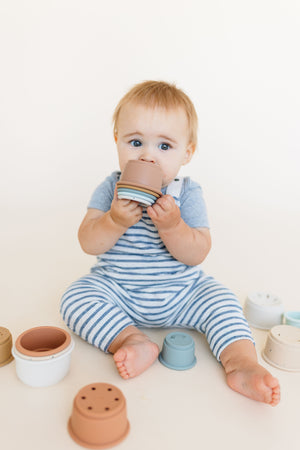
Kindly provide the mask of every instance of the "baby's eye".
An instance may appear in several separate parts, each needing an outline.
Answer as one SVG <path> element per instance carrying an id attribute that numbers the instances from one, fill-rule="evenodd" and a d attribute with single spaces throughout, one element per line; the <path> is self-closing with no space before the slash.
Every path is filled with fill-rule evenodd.
<path id="1" fill-rule="evenodd" d="M 166 143 L 161 143 L 159 146 L 160 149 L 163 150 L 168 150 L 170 147 L 170 145 Z"/>
<path id="2" fill-rule="evenodd" d="M 142 144 L 140 140 L 139 140 L 134 139 L 129 142 L 133 147 L 140 147 Z"/>

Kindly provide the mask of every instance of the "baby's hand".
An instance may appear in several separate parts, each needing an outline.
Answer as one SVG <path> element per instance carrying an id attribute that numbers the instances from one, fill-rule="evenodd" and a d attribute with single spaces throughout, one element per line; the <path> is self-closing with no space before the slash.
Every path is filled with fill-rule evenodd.
<path id="1" fill-rule="evenodd" d="M 179 207 L 177 206 L 173 197 L 169 195 L 164 195 L 158 199 L 154 205 L 147 208 L 148 214 L 152 221 L 156 226 L 159 231 L 165 231 L 170 230 L 174 227 L 180 222 L 181 216 Z"/>
<path id="2" fill-rule="evenodd" d="M 113 221 L 117 224 L 121 226 L 126 228 L 126 229 L 139 222 L 142 216 L 142 207 L 136 202 L 131 200 L 123 199 L 118 199 L 117 194 L 117 189 L 115 189 L 114 197 L 111 205 L 110 214 Z"/>

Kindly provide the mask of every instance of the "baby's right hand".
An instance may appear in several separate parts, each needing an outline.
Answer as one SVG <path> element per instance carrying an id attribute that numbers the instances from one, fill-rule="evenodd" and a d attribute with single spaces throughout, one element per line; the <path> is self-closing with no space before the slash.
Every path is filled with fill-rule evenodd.
<path id="1" fill-rule="evenodd" d="M 142 207 L 136 202 L 131 200 L 123 199 L 118 199 L 117 194 L 117 187 L 114 193 L 114 197 L 111 205 L 110 214 L 112 219 L 116 224 L 126 228 L 126 229 L 139 222 L 142 216 Z"/>

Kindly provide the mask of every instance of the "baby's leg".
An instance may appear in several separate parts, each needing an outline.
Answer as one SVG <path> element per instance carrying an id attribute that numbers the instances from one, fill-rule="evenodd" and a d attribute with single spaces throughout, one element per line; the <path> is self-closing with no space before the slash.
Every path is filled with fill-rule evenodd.
<path id="1" fill-rule="evenodd" d="M 280 388 L 278 380 L 271 375 L 268 371 L 258 364 L 256 352 L 253 343 L 247 340 L 241 340 L 232 343 L 225 348 L 221 354 L 220 359 L 226 373 L 227 384 L 234 390 L 252 399 L 275 406 L 279 403 L 280 397 Z"/>
<path id="2" fill-rule="evenodd" d="M 134 326 L 134 322 L 119 305 L 126 300 L 124 291 L 114 282 L 98 275 L 92 274 L 82 278 L 71 285 L 64 295 L 61 302 L 61 314 L 68 327 L 85 340 L 104 351 L 113 353 L 115 362 L 120 375 L 125 379 L 136 376 L 144 371 L 154 362 L 158 355 L 158 346 L 150 341 L 147 336 Z"/>
<path id="3" fill-rule="evenodd" d="M 122 292 L 118 290 L 118 286 L 113 282 L 97 274 L 91 274 L 81 278 L 70 286 L 62 297 L 61 306 L 61 312 L 63 319 L 68 327 L 75 333 L 88 342 L 106 352 L 108 352 L 108 348 L 114 339 L 126 328 L 134 324 L 134 322 L 120 307 L 117 300 L 118 296 L 122 296 Z"/>
<path id="4" fill-rule="evenodd" d="M 243 315 L 242 308 L 236 296 L 229 290 L 212 278 L 202 274 L 186 307 L 179 318 L 178 325 L 192 327 L 205 334 L 207 340 L 214 355 L 224 366 L 228 385 L 233 389 L 246 396 L 256 400 L 268 403 L 274 406 L 279 402 L 280 393 L 278 381 L 258 363 L 254 343 L 249 326 Z"/>
<path id="5" fill-rule="evenodd" d="M 130 326 L 122 331 L 115 339 L 110 346 L 108 350 L 114 354 L 114 359 L 120 375 L 125 379 L 135 377 L 143 372 L 157 359 L 159 351 L 158 346 L 154 343 L 142 332 L 134 326 Z"/>

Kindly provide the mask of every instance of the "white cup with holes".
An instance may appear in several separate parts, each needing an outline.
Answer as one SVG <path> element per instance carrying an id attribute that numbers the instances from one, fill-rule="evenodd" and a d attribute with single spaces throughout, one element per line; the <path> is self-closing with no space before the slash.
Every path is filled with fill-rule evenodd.
<path id="1" fill-rule="evenodd" d="M 283 303 L 279 297 L 271 293 L 263 292 L 253 292 L 247 296 L 245 303 L 244 310 L 245 316 L 250 326 L 261 329 L 268 330 L 277 325 L 281 324 L 283 319 L 284 309 Z"/>

